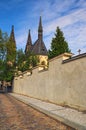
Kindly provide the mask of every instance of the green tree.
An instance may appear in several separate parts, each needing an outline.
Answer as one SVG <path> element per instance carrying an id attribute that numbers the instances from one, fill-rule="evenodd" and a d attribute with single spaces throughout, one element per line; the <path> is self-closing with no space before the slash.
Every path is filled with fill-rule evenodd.
<path id="1" fill-rule="evenodd" d="M 16 51 L 15 40 L 14 42 L 11 38 L 11 36 L 8 41 L 6 43 L 6 59 L 4 65 L 5 65 L 4 70 L 4 75 L 5 73 L 4 78 L 4 80 L 7 81 L 12 81 L 13 78 L 15 73 L 16 65 Z"/>
<path id="2" fill-rule="evenodd" d="M 24 70 L 25 67 L 24 66 L 26 62 L 26 57 L 22 49 L 19 49 L 17 52 L 16 64 L 18 68 L 18 70 L 23 72 L 25 69 Z"/>
<path id="3" fill-rule="evenodd" d="M 37 65 L 38 61 L 36 56 L 30 52 L 29 52 L 26 54 L 24 53 L 22 49 L 21 49 L 17 51 L 17 64 L 18 70 L 23 72 L 27 70 L 31 69 L 31 67 L 35 67 Z"/>
<path id="4" fill-rule="evenodd" d="M 57 27 L 56 31 L 55 36 L 53 39 L 52 37 L 51 48 L 48 53 L 50 59 L 51 58 L 52 58 L 61 54 L 65 52 L 70 52 L 70 50 L 68 46 L 68 44 L 65 40 L 64 35 L 63 37 L 63 32 L 61 31 L 59 27 Z"/>
<path id="5" fill-rule="evenodd" d="M 8 66 L 10 65 L 6 63 L 8 62 L 4 62 L 4 67 L 3 71 L 2 80 L 7 81 L 12 81 L 12 80 L 14 76 L 15 71 L 15 67 L 13 66 Z"/>
<path id="6" fill-rule="evenodd" d="M 13 29 L 10 36 L 10 37 L 9 39 L 7 33 L 3 33 L 1 29 L 0 32 L 0 81 L 12 81 L 13 78 L 15 74 L 18 70 L 23 72 L 27 70 L 31 69 L 31 67 L 35 67 L 36 66 L 38 62 L 38 58 L 33 54 L 30 52 L 26 53 L 28 54 L 26 56 L 22 49 L 18 50 L 17 52 L 16 47 L 16 46 L 14 34 Z"/>
<path id="7" fill-rule="evenodd" d="M 8 41 L 8 36 L 6 32 L 3 33 L 1 29 L 0 30 L 0 80 L 4 80 L 6 76 L 5 69 L 6 71 L 6 55 L 7 53 L 6 48 L 6 44 Z"/>
<path id="8" fill-rule="evenodd" d="M 6 58 L 7 62 L 11 61 L 9 62 L 12 63 L 14 65 L 16 61 L 16 48 L 14 42 L 11 40 L 9 40 L 6 45 L 7 53 Z"/>
<path id="9" fill-rule="evenodd" d="M 6 42 L 8 41 L 8 37 L 7 33 L 3 33 L 1 29 L 0 30 L 0 60 L 5 60 L 6 56 Z"/>
<path id="10" fill-rule="evenodd" d="M 0 31 L 0 80 L 11 81 L 13 78 L 15 72 L 15 68 L 16 56 L 16 50 L 15 41 L 13 41 L 10 37 L 9 39 L 7 33 L 3 33 L 1 29 Z"/>
<path id="11" fill-rule="evenodd" d="M 37 66 L 38 62 L 38 59 L 36 55 L 32 54 L 31 56 L 31 60 L 30 63 L 32 66 L 33 67 Z"/>

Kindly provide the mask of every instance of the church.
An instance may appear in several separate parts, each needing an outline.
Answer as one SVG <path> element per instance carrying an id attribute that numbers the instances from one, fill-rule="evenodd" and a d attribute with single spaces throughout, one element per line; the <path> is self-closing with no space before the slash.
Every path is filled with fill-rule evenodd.
<path id="1" fill-rule="evenodd" d="M 43 33 L 42 20 L 41 16 L 40 15 L 38 30 L 38 39 L 34 42 L 36 43 L 32 44 L 31 34 L 30 33 L 30 29 L 29 32 L 26 45 L 25 49 L 25 53 L 26 55 L 29 51 L 36 55 L 39 59 L 39 63 L 37 64 L 42 65 L 43 65 L 47 66 L 48 62 L 48 53 L 45 45 L 43 39 Z"/>
<path id="2" fill-rule="evenodd" d="M 34 44 L 32 44 L 31 34 L 30 33 L 30 29 L 29 31 L 27 41 L 25 48 L 25 53 L 26 55 L 29 51 L 30 52 L 35 55 L 36 55 L 38 59 L 38 63 L 39 69 L 43 68 L 41 69 L 46 69 L 48 65 L 48 53 L 45 45 L 43 39 L 43 33 L 42 20 L 41 15 L 39 19 L 38 33 L 38 37 Z M 16 44 L 14 32 L 14 26 L 12 26 L 12 28 L 10 36 L 11 41 L 15 42 L 14 43 L 15 48 L 16 50 Z"/>

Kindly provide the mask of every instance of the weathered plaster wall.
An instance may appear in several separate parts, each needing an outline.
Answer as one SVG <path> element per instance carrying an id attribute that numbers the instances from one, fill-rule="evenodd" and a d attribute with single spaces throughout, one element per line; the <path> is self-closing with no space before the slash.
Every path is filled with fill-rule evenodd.
<path id="1" fill-rule="evenodd" d="M 56 104 L 65 105 L 72 106 L 70 107 L 76 108 L 82 110 L 86 110 L 86 56 L 72 61 L 68 62 L 64 64 L 62 64 L 62 59 L 63 55 L 60 56 L 53 59 L 49 62 L 49 69 L 46 71 L 39 72 L 38 68 L 33 69 L 32 74 L 31 76 L 27 76 L 26 72 L 23 76 L 23 78 L 18 77 L 18 80 L 14 79 L 14 83 L 13 92 L 22 94 L 36 98 L 43 100 L 49 101 Z"/>

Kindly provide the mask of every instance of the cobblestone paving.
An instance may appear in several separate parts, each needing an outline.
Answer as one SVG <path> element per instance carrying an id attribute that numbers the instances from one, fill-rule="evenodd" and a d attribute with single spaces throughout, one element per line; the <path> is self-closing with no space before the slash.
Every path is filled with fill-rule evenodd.
<path id="1" fill-rule="evenodd" d="M 53 119 L 38 111 L 23 103 L 19 101 L 7 94 L 1 94 L 0 92 L 0 130 L 74 130 L 74 129 L 67 126 L 66 126 L 60 122 Z"/>

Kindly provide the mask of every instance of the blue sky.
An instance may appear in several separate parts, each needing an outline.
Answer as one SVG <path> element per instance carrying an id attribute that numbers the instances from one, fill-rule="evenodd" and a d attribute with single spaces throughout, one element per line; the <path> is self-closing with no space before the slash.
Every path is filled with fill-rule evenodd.
<path id="1" fill-rule="evenodd" d="M 7 32 L 10 36 L 11 26 L 14 25 L 15 31 L 15 35 L 17 47 L 18 49 L 22 48 L 25 49 L 25 47 L 27 39 L 28 34 L 28 30 L 31 29 L 32 42 L 34 43 L 37 39 L 38 35 L 38 26 L 40 14 L 42 16 L 43 30 L 44 41 L 47 48 L 48 49 L 50 48 L 50 44 L 52 39 L 54 36 L 56 29 L 56 28 L 58 25 L 63 32 L 64 34 L 64 36 L 72 52 L 76 54 L 78 49 L 81 49 L 81 53 L 86 52 L 86 0 L 1 0 L 0 3 L 0 28 L 1 28 L 3 32 Z"/>

